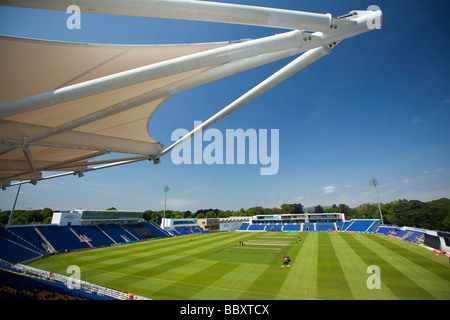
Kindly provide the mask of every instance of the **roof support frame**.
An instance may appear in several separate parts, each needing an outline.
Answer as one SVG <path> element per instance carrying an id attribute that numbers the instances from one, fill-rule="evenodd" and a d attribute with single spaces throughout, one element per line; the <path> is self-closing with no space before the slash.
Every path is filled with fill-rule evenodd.
<path id="1" fill-rule="evenodd" d="M 14 183 L 10 183 L 10 181 L 0 181 L 2 188 L 29 183 L 35 184 L 39 181 L 52 179 L 60 177 L 73 175 L 77 175 L 80 177 L 84 176 L 79 174 L 79 171 L 69 171 L 71 172 L 66 172 L 58 174 L 48 176 L 44 177 L 37 175 L 35 179 L 23 180 L 26 178 L 21 179 L 17 179 L 22 181 Z M 145 156 L 138 156 L 134 158 L 136 159 L 131 159 L 123 161 L 116 161 L 108 164 L 97 166 L 98 167 L 89 168 L 81 172 L 88 172 L 95 171 L 107 168 L 138 162 L 149 159 Z M 37 174 L 41 174 L 40 172 Z"/>
<path id="2" fill-rule="evenodd" d="M 140 67 L 110 75 L 68 86 L 58 89 L 0 104 L 0 118 L 5 118 L 22 113 L 36 110 L 50 106 L 114 90 L 184 72 L 225 63 L 275 51 L 290 49 L 296 49 L 301 47 L 303 39 L 301 31 L 296 30 L 276 35 L 234 44 L 227 46 L 209 50 Z"/>
<path id="3" fill-rule="evenodd" d="M 200 132 L 206 129 L 217 122 L 257 97 L 283 81 L 324 56 L 330 52 L 330 47 L 320 47 L 308 51 L 278 71 L 224 108 L 206 121 L 206 122 L 199 126 L 167 148 L 160 153 L 159 156 L 165 155 L 179 145 L 190 139 Z M 105 165 L 84 170 L 83 172 L 87 172 L 140 161 L 145 160 L 149 160 L 149 156 L 137 156 L 123 159 L 116 159 L 116 162 Z M 72 171 L 42 178 L 41 180 L 49 179 L 64 176 L 77 174 L 77 171 Z M 28 183 L 31 181 L 23 181 L 23 182 L 12 184 L 10 185 L 16 185 L 22 183 Z"/>
<path id="4" fill-rule="evenodd" d="M 336 43 L 342 40 L 371 30 L 369 21 L 377 18 L 381 19 L 382 15 L 380 11 L 358 11 L 360 15 L 342 27 L 334 29 L 326 34 L 319 32 L 303 35 L 302 31 L 297 30 L 249 41 L 233 44 L 229 46 L 213 49 L 125 71 L 35 95 L 0 104 L 0 118 L 4 118 L 25 112 L 36 110 L 50 106 L 121 88 L 171 75 L 182 72 L 238 60 L 266 53 L 277 51 L 302 48 L 302 52 L 321 46 Z M 347 19 L 341 21 L 347 23 Z"/>
<path id="5" fill-rule="evenodd" d="M 71 171 L 61 173 L 54 175 L 43 177 L 40 171 L 20 173 L 20 175 L 11 176 L 4 179 L 0 180 L 0 185 L 3 187 L 11 186 L 23 183 L 29 183 L 32 181 L 37 181 L 49 179 L 59 177 L 61 176 L 74 175 L 78 174 L 81 177 L 80 173 L 88 172 L 102 169 L 116 166 L 125 164 L 137 162 L 145 160 L 151 160 L 150 156 L 133 156 L 129 157 L 125 157 L 89 162 L 85 162 L 84 165 L 77 168 L 65 168 Z M 60 164 L 56 165 L 52 165 L 45 168 L 38 168 L 38 170 L 45 170 L 58 171 L 64 169 Z M 27 179 L 27 181 L 23 181 L 18 183 L 9 183 L 13 180 L 24 180 Z M 67 166 L 74 167 L 68 162 Z M 97 166 L 88 168 L 88 166 L 92 166 L 97 164 Z"/>
<path id="6" fill-rule="evenodd" d="M 22 136 L 18 139 L 5 139 L 2 132 L 0 155 L 17 148 L 21 149 L 24 155 L 30 170 L 1 180 L 1 187 L 44 180 L 62 176 L 97 170 L 144 160 L 152 160 L 159 163 L 159 157 L 168 153 L 175 147 L 217 122 L 287 78 L 328 53 L 331 48 L 344 39 L 372 30 L 373 26 L 372 21 L 378 19 L 382 21 L 382 11 L 352 11 L 351 15 L 331 20 L 331 15 L 309 14 L 294 11 L 215 3 L 203 1 L 169 0 L 78 0 L 82 7 L 89 8 L 86 12 L 130 15 L 257 25 L 293 29 L 301 29 L 265 38 L 232 44 L 227 46 L 164 61 L 91 80 L 21 99 L 0 104 L 0 124 L 7 126 L 14 122 L 4 119 L 11 116 L 117 89 L 187 71 L 208 67 L 213 67 L 195 76 L 191 77 L 116 104 L 100 111 L 71 121 L 56 128 L 42 127 L 34 131 L 37 126 L 18 123 L 20 133 L 31 128 L 34 134 Z M 143 104 L 222 77 L 301 52 L 305 53 L 214 115 L 200 126 L 164 150 L 162 145 L 158 144 L 151 152 L 145 149 L 151 144 L 137 146 L 138 141 L 127 140 L 76 131 L 74 129 L 83 125 Z M 34 145 L 99 151 L 98 155 L 113 152 L 138 154 L 137 156 L 106 160 L 85 162 L 86 166 L 77 166 L 74 158 L 65 163 L 47 164 L 42 168 L 39 161 L 34 161 L 29 148 Z M 0 0 L 0 4 L 56 10 L 65 10 L 67 6 L 73 4 L 71 0 Z M 265 23 L 262 15 L 251 23 L 244 18 L 246 10 L 255 16 L 262 13 L 261 9 L 268 10 L 270 16 Z M 43 177 L 39 170 L 52 170 L 68 168 L 72 171 L 51 176 Z M 93 138 L 87 146 L 79 146 L 74 142 L 80 136 Z M 11 178 L 31 180 L 10 184 Z M 84 159 L 90 159 L 96 156 L 92 152 Z M 300 23 L 301 27 L 295 27 L 290 23 Z M 161 10 L 150 10 L 151 6 L 155 6 Z M 307 33 L 300 30 L 317 31 L 313 33 Z M 121 140 L 120 147 L 113 144 Z M 98 165 L 97 167 L 88 168 L 88 165 Z M 228 9 L 236 11 L 226 13 Z"/>
<path id="7" fill-rule="evenodd" d="M 34 177 L 33 180 L 39 180 L 42 178 L 42 174 L 40 171 L 54 171 L 58 170 L 58 167 L 67 165 L 74 165 L 79 166 L 79 162 L 85 160 L 101 156 L 107 154 L 104 152 L 95 152 L 90 154 L 70 159 L 70 160 L 63 161 L 56 164 L 52 164 L 42 167 L 37 168 L 39 171 L 34 172 L 32 171 L 26 171 L 19 174 L 14 174 L 10 176 L 6 177 L 2 177 L 0 181 L 0 186 L 9 186 L 11 180 L 23 180 L 28 179 L 23 175 L 28 175 L 36 173 L 39 174 L 39 178 Z M 85 161 L 86 167 L 90 164 Z M 77 168 L 78 172 L 81 168 Z"/>
<path id="8" fill-rule="evenodd" d="M 171 145 L 162 151 L 161 155 L 165 155 L 179 145 L 192 138 L 199 133 L 205 130 L 211 126 L 246 104 L 272 88 L 301 70 L 329 53 L 332 48 L 328 47 L 321 47 L 309 50 L 266 79 L 238 98 L 211 117 Z"/>
<path id="9" fill-rule="evenodd" d="M 371 22 L 375 20 L 382 22 L 382 13 L 380 9 L 376 11 L 353 11 L 352 20 L 339 20 L 333 26 L 334 30 L 326 34 L 320 32 L 316 32 L 309 35 L 305 33 L 303 39 L 306 43 L 302 46 L 301 51 L 309 50 L 302 55 L 237 99 L 174 143 L 162 151 L 161 155 L 164 155 L 171 151 L 177 146 L 192 138 L 209 127 L 233 112 L 255 98 L 299 71 L 305 67 L 319 59 L 330 52 L 329 50 L 345 39 L 372 30 L 372 26 Z"/>
<path id="10" fill-rule="evenodd" d="M 22 149 L 27 161 L 29 166 L 33 172 L 36 171 L 35 163 L 34 163 L 32 155 L 28 146 L 27 146 Z"/>
<path id="11" fill-rule="evenodd" d="M 255 6 L 204 1 L 170 0 L 77 0 L 74 4 L 74 0 L 0 0 L 0 4 L 23 7 L 65 11 L 68 6 L 75 4 L 79 6 L 82 12 L 162 18 L 226 23 L 280 28 L 327 32 L 330 28 L 332 17 L 331 13 L 323 14 Z"/>
<path id="12" fill-rule="evenodd" d="M 364 15 L 357 21 L 346 25 L 325 35 L 319 32 L 311 34 L 306 34 L 302 40 L 305 42 L 302 49 L 298 48 L 294 48 L 250 56 L 230 62 L 206 71 L 198 75 L 138 96 L 116 104 L 100 111 L 75 120 L 55 128 L 50 129 L 43 133 L 28 138 L 28 142 L 31 143 L 58 134 L 111 115 L 130 109 L 161 97 L 194 87 L 238 72 L 301 52 L 308 49 L 325 45 L 333 45 L 344 39 L 369 30 L 367 26 L 368 19 L 373 19 L 373 14 L 369 17 Z M 21 106 L 27 105 L 26 101 L 33 97 L 22 98 L 8 103 L 0 104 L 0 116 L 6 116 L 20 113 Z M 25 112 L 39 108 L 39 100 L 27 107 Z M 48 95 L 50 100 L 54 100 L 50 92 L 34 96 Z M 56 102 L 47 101 L 40 107 Z M 208 50 L 213 51 L 218 49 Z"/>
<path id="13" fill-rule="evenodd" d="M 34 161 L 35 167 L 33 171 L 40 171 L 45 169 L 43 168 L 51 168 L 52 171 L 73 170 L 83 170 L 87 169 L 86 162 L 71 162 L 73 163 L 63 165 L 63 164 L 52 161 Z M 9 170 L 13 171 L 17 171 L 24 172 L 31 169 L 30 168 L 28 161 L 18 160 L 5 160 L 1 159 L 0 162 L 0 166 L 5 169 L 5 171 Z"/>
<path id="14" fill-rule="evenodd" d="M 69 131 L 90 123 L 142 105 L 149 102 L 166 97 L 185 90 L 228 76 L 240 72 L 277 60 L 297 54 L 300 49 L 289 49 L 250 57 L 227 63 L 207 70 L 197 75 L 157 89 L 115 104 L 109 107 L 61 125 L 57 127 L 51 128 L 41 133 L 27 138 L 27 144 L 35 144 L 36 142 L 55 135 Z M 4 150 L 0 155 L 13 150 L 21 145 L 11 143 L 8 147 L 4 146 Z"/>
<path id="15" fill-rule="evenodd" d="M 20 140 L 23 134 L 27 135 L 33 135 L 48 129 L 48 127 L 34 125 L 5 120 L 0 122 L 0 126 L 2 137 L 2 144 L 18 146 L 25 148 L 32 145 L 37 146 L 63 148 L 109 152 L 114 152 L 147 155 L 149 156 L 159 154 L 163 147 L 161 144 L 157 143 L 133 140 L 122 138 L 109 136 L 93 133 L 88 133 L 76 131 L 67 131 L 63 133 L 43 139 L 38 142 L 30 143 L 26 141 L 22 143 Z"/>

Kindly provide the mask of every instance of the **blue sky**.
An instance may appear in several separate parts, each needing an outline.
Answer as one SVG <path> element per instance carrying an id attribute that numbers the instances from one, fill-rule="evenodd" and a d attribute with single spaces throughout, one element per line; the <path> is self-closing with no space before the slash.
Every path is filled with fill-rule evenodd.
<path id="1" fill-rule="evenodd" d="M 344 203 L 352 207 L 368 202 L 376 202 L 376 192 L 367 180 L 377 177 L 381 203 L 403 198 L 427 201 L 450 196 L 450 65 L 448 61 L 450 28 L 447 17 L 449 6 L 448 1 L 360 1 L 241 0 L 228 2 L 340 15 L 375 4 L 384 12 L 383 28 L 343 41 L 330 54 L 248 104 L 214 126 L 225 134 L 225 129 L 279 129 L 279 172 L 271 176 L 260 176 L 260 164 L 228 165 L 175 165 L 168 154 L 157 166 L 147 161 L 119 167 L 87 173 L 80 179 L 72 176 L 40 182 L 36 186 L 23 185 L 16 209 L 49 207 L 55 210 L 82 208 L 103 209 L 113 206 L 121 210 L 162 210 L 164 198 L 163 187 L 168 184 L 171 188 L 167 200 L 167 209 L 192 211 L 202 208 L 213 208 L 237 210 L 254 206 L 277 207 L 284 203 L 301 203 L 305 206 L 324 205 Z M 171 43 L 219 41 L 261 37 L 283 32 L 277 29 L 195 22 L 87 14 L 81 16 L 81 30 L 68 30 L 65 26 L 68 13 L 0 7 L 0 34 L 57 40 L 106 43 Z M 205 120 L 294 58 L 289 58 L 177 94 L 171 98 L 157 111 L 150 124 L 150 131 L 153 137 L 168 147 L 172 131 L 178 128 L 192 129 L 195 120 Z M 0 209 L 11 210 L 17 187 L 0 192 Z"/>

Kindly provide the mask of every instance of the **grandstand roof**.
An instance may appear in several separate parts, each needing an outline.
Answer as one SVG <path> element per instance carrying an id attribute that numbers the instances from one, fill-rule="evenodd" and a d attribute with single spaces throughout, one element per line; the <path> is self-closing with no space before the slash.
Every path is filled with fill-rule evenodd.
<path id="1" fill-rule="evenodd" d="M 266 80 L 204 123 L 199 130 L 203 130 L 269 89 L 328 53 L 341 40 L 374 29 L 368 22 L 381 17 L 381 11 L 354 11 L 344 17 L 332 19 L 330 14 L 322 14 L 200 1 L 160 1 L 154 0 L 138 1 L 118 0 L 102 1 L 84 0 L 77 3 L 88 12 L 244 24 L 275 27 L 294 30 L 264 38 L 245 41 L 166 45 L 123 45 L 71 43 L 1 36 L 0 74 L 0 184 L 3 188 L 12 185 L 12 181 L 36 182 L 40 180 L 70 174 L 77 174 L 110 166 L 148 159 L 158 163 L 159 157 L 170 151 L 175 144 L 166 149 L 149 133 L 149 123 L 156 110 L 173 94 L 226 76 L 302 52 L 307 52 Z M 35 1 L 0 0 L 0 4 L 54 10 L 66 10 L 72 1 L 39 0 Z M 132 156 L 99 161 L 91 161 L 96 157 L 110 153 L 132 154 Z M 43 177 L 44 171 L 64 171 L 62 174 Z M 182 142 L 192 137 L 192 133 L 178 141 Z M 307 34 L 301 30 L 315 31 Z"/>
<path id="2" fill-rule="evenodd" d="M 0 180 L 23 180 L 37 178 L 37 173 L 46 169 L 51 171 L 86 170 L 89 159 L 110 152 L 116 152 L 151 156 L 159 154 L 164 147 L 150 135 L 148 125 L 153 114 L 171 93 L 159 94 L 158 97 L 131 109 L 125 104 L 120 105 L 123 111 L 106 113 L 115 105 L 202 72 L 205 67 L 160 78 L 61 103 L 55 102 L 47 106 L 2 117 L 0 131 L 3 142 L 3 153 L 0 157 Z M 94 86 L 89 81 L 163 61 L 227 45 L 227 43 L 165 45 L 112 45 L 68 43 L 17 38 L 2 36 L 0 42 L 2 49 L 0 64 L 2 71 L 0 78 L 0 103 L 9 102 L 47 92 L 55 94 L 68 87 L 83 83 Z M 55 130 L 61 131 L 60 135 L 50 133 Z M 67 129 L 62 126 L 74 127 Z"/>

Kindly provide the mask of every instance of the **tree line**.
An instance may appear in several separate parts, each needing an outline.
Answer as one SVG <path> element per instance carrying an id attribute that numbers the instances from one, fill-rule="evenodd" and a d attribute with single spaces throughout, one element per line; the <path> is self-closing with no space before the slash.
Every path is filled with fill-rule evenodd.
<path id="1" fill-rule="evenodd" d="M 200 209 L 194 212 L 188 211 L 182 211 L 166 210 L 165 215 L 166 218 L 180 219 L 185 218 L 222 218 L 242 216 L 250 216 L 268 214 L 288 214 L 303 213 L 307 212 L 312 213 L 344 213 L 346 220 L 355 219 L 379 219 L 380 215 L 377 203 L 364 203 L 354 209 L 345 204 L 326 206 L 317 205 L 311 208 L 305 208 L 301 203 L 294 203 L 292 204 L 283 204 L 278 208 L 266 208 L 259 206 L 252 207 L 247 209 L 242 208 L 236 211 L 230 210 L 210 209 Z M 391 224 L 399 226 L 407 226 L 435 230 L 450 231 L 450 199 L 446 198 L 425 202 L 414 200 L 401 199 L 386 203 L 380 204 L 384 224 Z M 41 210 L 15 210 L 11 223 L 13 225 L 36 224 L 50 224 L 53 212 L 51 208 L 45 208 Z M 164 214 L 164 210 L 146 210 L 143 217 L 146 221 L 150 221 L 160 224 Z M 5 211 L 0 213 L 0 223 L 7 225 L 10 211 Z"/>

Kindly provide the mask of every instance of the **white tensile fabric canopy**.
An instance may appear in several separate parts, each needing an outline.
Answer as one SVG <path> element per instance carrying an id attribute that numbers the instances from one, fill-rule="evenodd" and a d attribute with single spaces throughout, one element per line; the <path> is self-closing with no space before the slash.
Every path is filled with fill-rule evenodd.
<path id="1" fill-rule="evenodd" d="M 26 141 L 76 120 L 81 119 L 119 103 L 202 72 L 204 67 L 118 89 L 2 118 L 0 122 L 0 135 L 2 140 L 0 160 L 0 180 L 22 180 L 37 178 L 36 172 L 47 168 L 51 171 L 85 170 L 89 159 L 103 153 L 115 152 L 148 155 L 158 155 L 164 147 L 149 134 L 148 127 L 150 118 L 168 95 L 130 109 L 107 116 L 101 116 L 96 120 L 27 144 Z M 184 45 L 133 46 L 80 44 L 44 41 L 6 37 L 0 37 L 1 56 L 0 63 L 0 103 L 11 101 L 64 87 L 162 61 L 227 45 L 223 43 Z"/>
<path id="2" fill-rule="evenodd" d="M 149 134 L 150 119 L 158 108 L 173 94 L 226 76 L 283 58 L 305 52 L 291 63 L 212 117 L 177 143 L 185 141 L 282 81 L 325 55 L 342 40 L 380 27 L 382 19 L 381 10 L 353 11 L 348 15 L 332 19 L 330 14 L 322 14 L 201 1 L 173 0 L 141 0 L 137 1 L 119 0 L 79 0 L 77 4 L 88 12 L 246 24 L 275 27 L 293 30 L 265 38 L 234 42 L 164 45 L 121 45 L 70 43 L 0 36 L 0 184 L 3 188 L 19 183 L 30 182 L 35 184 L 38 180 L 69 174 L 77 174 L 110 166 L 148 159 L 159 163 L 159 157 L 170 151 L 176 143 L 166 149 Z M 67 0 L 0 0 L 0 4 L 44 9 L 63 10 L 73 3 Z M 110 153 L 130 154 L 135 155 L 111 160 L 94 161 L 93 158 Z M 43 177 L 44 171 L 63 171 L 63 174 Z"/>

